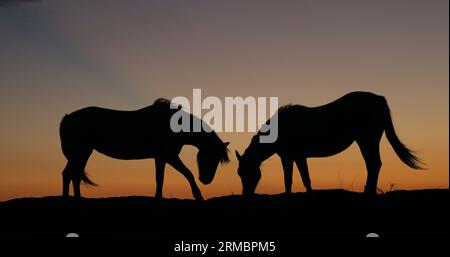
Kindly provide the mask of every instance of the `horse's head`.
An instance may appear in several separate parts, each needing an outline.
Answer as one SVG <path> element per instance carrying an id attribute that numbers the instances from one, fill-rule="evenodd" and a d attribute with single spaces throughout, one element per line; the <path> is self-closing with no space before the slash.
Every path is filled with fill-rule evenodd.
<path id="1" fill-rule="evenodd" d="M 242 156 L 236 151 L 236 156 L 239 162 L 238 173 L 241 179 L 243 190 L 243 195 L 253 195 L 259 181 L 261 177 L 261 172 L 260 167 L 255 160 L 253 160 L 246 155 Z"/>
<path id="2" fill-rule="evenodd" d="M 206 185 L 211 183 L 214 177 L 219 163 L 225 163 L 229 162 L 227 145 L 228 146 L 229 142 L 222 143 L 221 142 L 216 145 L 207 149 L 202 149 L 198 151 L 197 158 L 198 165 L 199 171 L 199 179 L 202 183 Z"/>

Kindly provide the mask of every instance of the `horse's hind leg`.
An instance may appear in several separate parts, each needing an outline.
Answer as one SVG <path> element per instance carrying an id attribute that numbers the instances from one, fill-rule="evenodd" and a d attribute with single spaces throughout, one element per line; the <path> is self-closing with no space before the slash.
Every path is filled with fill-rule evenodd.
<path id="1" fill-rule="evenodd" d="M 63 197 L 68 197 L 69 195 L 69 189 L 71 178 L 72 173 L 70 167 L 69 162 L 68 162 L 65 167 L 62 173 L 63 183 Z"/>
<path id="2" fill-rule="evenodd" d="M 74 196 L 77 198 L 81 197 L 80 187 L 85 168 L 89 157 L 90 153 L 88 155 L 81 158 L 81 157 L 74 162 L 74 170 L 72 178 L 72 183 L 74 192 Z"/>
<path id="3" fill-rule="evenodd" d="M 72 182 L 74 192 L 74 196 L 79 197 L 80 197 L 80 194 L 79 183 L 81 183 L 81 177 L 79 174 L 79 169 L 76 161 L 70 160 L 69 160 L 62 174 L 63 180 L 63 196 L 65 197 L 69 196 L 69 191 L 70 183 Z"/>
<path id="4" fill-rule="evenodd" d="M 306 158 L 301 158 L 303 159 L 296 160 L 296 164 L 300 174 L 305 188 L 307 192 L 311 192 L 312 190 L 308 167 Z"/>
<path id="5" fill-rule="evenodd" d="M 380 156 L 379 147 L 379 140 L 377 141 L 373 141 L 370 143 L 363 143 L 358 142 L 364 159 L 366 164 L 367 172 L 367 180 L 365 189 L 364 193 L 369 194 L 376 194 L 377 188 L 377 183 L 379 174 L 382 164 Z"/>
<path id="6" fill-rule="evenodd" d="M 69 160 L 64 169 L 62 173 L 63 181 L 63 196 L 65 197 L 69 196 L 69 191 L 70 183 L 72 182 L 74 193 L 74 195 L 79 197 L 80 195 L 79 183 L 81 183 L 81 175 L 79 171 L 80 168 L 79 161 Z"/>
<path id="7" fill-rule="evenodd" d="M 72 182 L 73 189 L 75 197 L 81 197 L 80 186 L 84 172 L 85 167 L 88 159 L 90 155 L 91 151 L 85 153 L 70 157 L 62 174 L 63 180 L 63 196 L 69 196 L 69 190 L 70 182 Z"/>
<path id="8" fill-rule="evenodd" d="M 160 158 L 155 158 L 155 162 L 156 178 L 156 189 L 155 198 L 162 198 L 163 194 L 163 188 L 164 176 L 165 164 L 166 164 L 165 160 L 164 160 Z"/>

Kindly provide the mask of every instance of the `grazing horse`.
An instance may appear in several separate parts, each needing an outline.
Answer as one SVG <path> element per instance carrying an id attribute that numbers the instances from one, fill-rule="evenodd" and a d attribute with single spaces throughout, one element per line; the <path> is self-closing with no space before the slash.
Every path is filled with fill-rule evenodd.
<path id="1" fill-rule="evenodd" d="M 180 110 L 181 106 L 173 108 L 169 100 L 163 99 L 157 99 L 153 105 L 134 111 L 122 111 L 93 107 L 84 108 L 65 116 L 62 120 L 60 126 L 60 135 L 62 150 L 67 160 L 67 164 L 62 174 L 63 180 L 63 196 L 68 196 L 70 182 L 72 182 L 75 197 L 80 197 L 80 182 L 90 185 L 96 185 L 86 176 L 85 167 L 89 157 L 94 150 L 113 158 L 126 160 L 154 158 L 156 170 L 156 198 L 162 198 L 162 193 L 165 164 L 169 164 L 181 173 L 188 181 L 191 187 L 194 198 L 198 200 L 203 199 L 200 191 L 191 172 L 183 163 L 178 155 L 184 145 L 192 145 L 198 148 L 197 160 L 199 171 L 199 180 L 205 185 L 211 183 L 215 175 L 218 164 L 229 162 L 227 148 L 228 142 L 224 143 L 214 131 L 207 132 L 203 130 L 199 132 L 182 132 L 176 133 L 171 130 L 170 121 L 173 114 Z M 203 122 L 191 114 L 185 113 L 190 119 L 190 125 L 194 122 Z"/>
<path id="2" fill-rule="evenodd" d="M 420 160 L 400 141 L 395 132 L 386 98 L 367 92 L 352 92 L 328 104 L 313 108 L 297 105 L 287 105 L 278 109 L 278 140 L 273 143 L 260 143 L 258 139 L 260 135 L 265 134 L 260 131 L 253 137 L 249 146 L 242 156 L 236 151 L 236 155 L 239 161 L 238 173 L 241 179 L 244 195 L 253 194 L 261 177 L 260 164 L 274 154 L 278 154 L 281 158 L 284 175 L 285 189 L 286 193 L 291 193 L 293 164 L 295 162 L 299 170 L 302 180 L 307 192 L 312 191 L 306 158 L 315 157 L 325 157 L 334 155 L 343 151 L 356 141 L 360 149 L 366 164 L 367 172 L 367 179 L 364 193 L 376 194 L 378 176 L 382 163 L 380 158 L 379 143 L 384 132 L 397 155 L 405 164 L 414 169 L 422 169 Z"/>

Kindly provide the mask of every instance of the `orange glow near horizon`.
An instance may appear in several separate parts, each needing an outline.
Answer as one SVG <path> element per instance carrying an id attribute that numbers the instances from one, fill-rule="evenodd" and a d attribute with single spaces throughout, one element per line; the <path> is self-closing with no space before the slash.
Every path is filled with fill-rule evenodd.
<path id="1" fill-rule="evenodd" d="M 104 197 L 137 195 L 154 196 L 155 182 L 154 163 L 153 159 L 129 161 L 117 160 L 94 152 L 87 166 L 88 174 L 100 187 L 82 187 L 82 194 L 86 197 Z M 445 172 L 448 167 L 446 152 L 427 154 L 419 152 L 419 156 L 427 163 L 428 170 L 412 170 L 400 161 L 384 136 L 381 143 L 381 153 L 383 164 L 379 180 L 379 188 L 384 191 L 389 191 L 392 184 L 394 190 L 408 190 L 430 188 L 448 188 L 448 173 Z M 366 175 L 365 164 L 355 142 L 345 151 L 337 155 L 326 158 L 312 158 L 308 160 L 313 189 L 344 189 L 354 191 L 363 191 Z M 1 181 L 9 181 L 8 185 L 2 183 L 2 200 L 28 196 L 33 197 L 51 195 L 59 195 L 61 190 L 61 178 L 60 173 L 65 164 L 63 154 L 58 154 L 60 158 L 50 163 L 54 172 L 50 173 L 48 177 L 41 177 L 36 174 L 49 173 L 45 164 L 40 167 L 36 166 L 33 177 L 27 178 L 18 176 L 2 177 Z M 231 140 L 230 151 L 231 162 L 218 168 L 215 179 L 210 185 L 204 186 L 197 180 L 198 174 L 195 160 L 196 148 L 187 145 L 182 149 L 181 157 L 194 174 L 205 198 L 209 198 L 241 193 L 241 183 L 236 171 L 238 164 L 234 154 L 238 137 L 246 138 L 245 143 L 250 140 L 251 134 L 245 133 L 241 136 L 235 134 L 228 137 L 222 132 L 222 140 Z M 283 173 L 279 157 L 275 155 L 263 163 L 262 167 L 263 175 L 256 193 L 267 194 L 274 194 L 284 192 Z M 192 199 L 190 188 L 184 177 L 168 165 L 166 169 L 166 174 L 164 186 L 164 198 L 183 198 Z M 303 192 L 304 188 L 296 167 L 294 173 L 293 192 Z M 426 160 L 436 161 L 430 165 Z M 242 152 L 244 148 L 238 150 Z"/>

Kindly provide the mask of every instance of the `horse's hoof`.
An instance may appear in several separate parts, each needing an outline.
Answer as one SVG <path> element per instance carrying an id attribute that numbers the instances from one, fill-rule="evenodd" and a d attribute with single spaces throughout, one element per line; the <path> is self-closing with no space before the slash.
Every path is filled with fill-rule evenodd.
<path id="1" fill-rule="evenodd" d="M 196 196 L 195 199 L 197 201 L 201 201 L 199 202 L 204 201 L 204 199 L 200 194 L 200 196 Z"/>
<path id="2" fill-rule="evenodd" d="M 364 193 L 364 195 L 370 196 L 377 195 L 376 189 L 375 191 L 373 190 L 365 190 Z"/>

